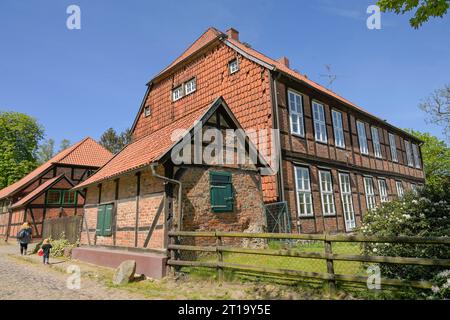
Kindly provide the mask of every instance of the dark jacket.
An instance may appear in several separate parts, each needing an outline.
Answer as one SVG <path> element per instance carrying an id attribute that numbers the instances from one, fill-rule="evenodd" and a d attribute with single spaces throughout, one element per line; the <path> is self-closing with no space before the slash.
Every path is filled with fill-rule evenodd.
<path id="1" fill-rule="evenodd" d="M 21 244 L 27 244 L 31 242 L 32 233 L 32 229 L 31 228 L 27 228 L 19 231 L 18 235 L 18 239 Z"/>
<path id="2" fill-rule="evenodd" d="M 50 244 L 46 244 L 42 245 L 41 249 L 42 249 L 45 256 L 49 256 L 51 248 L 52 248 L 52 245 Z"/>

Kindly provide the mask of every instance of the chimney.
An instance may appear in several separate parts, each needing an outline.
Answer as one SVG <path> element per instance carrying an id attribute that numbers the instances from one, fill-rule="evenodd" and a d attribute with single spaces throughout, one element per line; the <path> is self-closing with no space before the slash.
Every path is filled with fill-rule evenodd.
<path id="1" fill-rule="evenodd" d="M 278 62 L 282 63 L 284 65 L 288 68 L 289 68 L 289 59 L 286 57 L 285 56 L 281 57 L 279 60 L 278 58 Z"/>
<path id="2" fill-rule="evenodd" d="M 235 30 L 237 29 L 231 28 L 229 29 L 228 29 L 226 33 L 228 37 L 234 40 L 239 41 L 239 31 Z"/>

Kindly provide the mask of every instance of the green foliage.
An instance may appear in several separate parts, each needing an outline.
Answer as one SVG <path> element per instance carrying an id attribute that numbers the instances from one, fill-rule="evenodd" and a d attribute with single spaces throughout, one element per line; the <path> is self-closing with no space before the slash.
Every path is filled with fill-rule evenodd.
<path id="1" fill-rule="evenodd" d="M 365 235 L 386 236 L 410 236 L 427 237 L 450 236 L 450 182 L 442 186 L 428 185 L 417 194 L 409 193 L 402 199 L 391 201 L 376 209 L 370 211 L 366 214 L 360 231 Z M 448 259 L 450 252 L 449 246 L 443 245 L 426 245 L 386 243 L 368 243 L 363 245 L 363 253 L 369 255 L 392 256 Z M 384 278 L 398 278 L 412 280 L 431 280 L 438 272 L 442 271 L 442 267 L 380 264 L 380 269 Z"/>
<path id="2" fill-rule="evenodd" d="M 63 151 L 68 148 L 71 144 L 70 140 L 67 139 L 63 139 L 60 144 L 60 147 L 59 152 Z"/>
<path id="3" fill-rule="evenodd" d="M 450 299 L 450 270 L 445 270 L 436 275 L 436 276 L 433 280 L 434 285 L 432 288 L 432 295 L 428 298 L 433 299 Z"/>
<path id="4" fill-rule="evenodd" d="M 50 244 L 52 245 L 51 254 L 52 257 L 61 257 L 64 255 L 64 251 L 66 247 L 73 247 L 74 245 L 69 242 L 65 237 L 64 234 L 59 238 L 61 239 L 50 239 Z"/>
<path id="5" fill-rule="evenodd" d="M 99 141 L 100 144 L 112 153 L 115 154 L 122 150 L 126 145 L 130 143 L 132 138 L 130 129 L 127 129 L 119 134 L 112 128 L 108 128 L 102 135 Z"/>
<path id="6" fill-rule="evenodd" d="M 37 166 L 36 154 L 38 143 L 43 137 L 43 129 L 34 118 L 24 114 L 15 112 L 0 112 L 0 189 L 9 185 L 23 177 Z"/>
<path id="7" fill-rule="evenodd" d="M 442 17 L 446 14 L 450 4 L 450 0 L 378 0 L 377 4 L 383 12 L 389 11 L 398 14 L 404 14 L 413 10 L 416 9 L 414 16 L 409 20 L 412 27 L 416 29 L 420 27 L 424 23 L 428 21 L 430 17 Z"/>
<path id="8" fill-rule="evenodd" d="M 38 164 L 42 164 L 50 160 L 54 155 L 54 151 L 55 141 L 52 139 L 48 139 L 41 143 L 38 148 L 37 154 Z"/>
<path id="9" fill-rule="evenodd" d="M 441 88 L 436 90 L 428 97 L 419 104 L 419 108 L 425 112 L 427 117 L 426 119 L 427 123 L 435 124 L 442 127 L 442 132 L 448 141 L 450 141 L 450 83 Z"/>
<path id="10" fill-rule="evenodd" d="M 427 183 L 437 186 L 442 185 L 447 181 L 447 184 L 450 178 L 450 149 L 445 142 L 430 134 L 407 129 L 408 132 L 425 142 L 424 143 L 421 148 L 422 152 L 423 162 Z"/>

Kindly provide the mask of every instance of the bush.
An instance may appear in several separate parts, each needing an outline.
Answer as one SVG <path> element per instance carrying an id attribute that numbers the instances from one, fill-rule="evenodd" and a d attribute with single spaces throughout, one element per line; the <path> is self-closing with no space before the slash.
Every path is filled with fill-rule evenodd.
<path id="1" fill-rule="evenodd" d="M 434 277 L 433 281 L 434 285 L 432 288 L 432 295 L 428 298 L 433 299 L 450 299 L 450 270 L 446 270 L 442 272 L 441 272 Z"/>
<path id="2" fill-rule="evenodd" d="M 374 210 L 370 211 L 366 214 L 360 231 L 365 235 L 386 236 L 408 236 L 429 237 L 450 236 L 450 184 L 438 186 L 426 186 L 416 194 L 408 193 L 401 199 L 389 202 Z M 362 248 L 365 254 L 370 255 L 449 259 L 450 255 L 450 247 L 446 245 L 428 245 L 376 243 L 366 243 Z M 443 267 L 404 265 L 381 264 L 380 267 L 383 277 L 413 280 L 432 280 L 439 272 L 443 271 Z"/>

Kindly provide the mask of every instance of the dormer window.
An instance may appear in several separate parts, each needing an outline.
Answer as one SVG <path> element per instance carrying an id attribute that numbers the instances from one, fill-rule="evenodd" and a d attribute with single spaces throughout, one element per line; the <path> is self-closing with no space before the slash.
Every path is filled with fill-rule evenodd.
<path id="1" fill-rule="evenodd" d="M 176 101 L 182 98 L 183 94 L 183 86 L 181 85 L 172 90 L 172 100 L 175 101 Z"/>
<path id="2" fill-rule="evenodd" d="M 229 62 L 229 73 L 232 74 L 238 71 L 239 71 L 239 66 L 238 59 L 234 59 Z"/>
<path id="3" fill-rule="evenodd" d="M 150 116 L 151 112 L 150 106 L 146 106 L 144 109 L 144 116 L 146 117 Z"/>
<path id="4" fill-rule="evenodd" d="M 184 84 L 185 91 L 185 95 L 187 95 L 195 91 L 196 89 L 196 78 L 194 78 L 188 81 Z"/>

